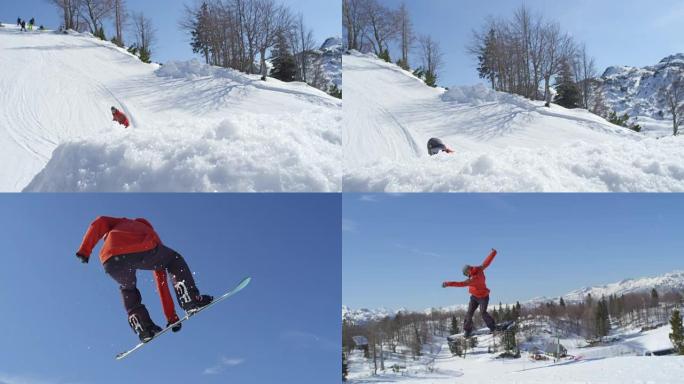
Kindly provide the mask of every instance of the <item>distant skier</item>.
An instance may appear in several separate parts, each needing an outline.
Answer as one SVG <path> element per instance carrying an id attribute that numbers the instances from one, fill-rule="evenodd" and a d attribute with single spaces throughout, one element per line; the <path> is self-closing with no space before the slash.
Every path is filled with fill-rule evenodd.
<path id="1" fill-rule="evenodd" d="M 136 270 L 153 270 L 164 309 L 169 325 L 178 320 L 173 308 L 173 304 L 166 282 L 166 270 L 171 274 L 178 302 L 186 312 L 191 313 L 211 303 L 214 297 L 207 295 L 200 295 L 191 271 L 181 255 L 164 245 L 150 223 L 143 218 L 133 219 L 100 216 L 91 223 L 76 254 L 83 263 L 87 263 L 93 249 L 102 238 L 104 242 L 99 255 L 105 271 L 109 275 L 119 284 L 130 326 L 142 342 L 150 341 L 161 329 L 152 320 L 146 308 L 142 303 L 142 297 L 136 286 Z"/>
<path id="2" fill-rule="evenodd" d="M 17 26 L 20 26 L 21 28 L 21 23 L 22 21 L 20 17 L 18 17 L 17 20 Z"/>
<path id="3" fill-rule="evenodd" d="M 459 282 L 444 282 L 442 285 L 443 288 L 450 287 L 469 287 L 469 292 L 471 295 L 468 309 L 464 323 L 464 337 L 470 337 L 473 329 L 473 316 L 475 311 L 479 306 L 481 315 L 488 328 L 493 332 L 497 330 L 495 321 L 487 311 L 490 290 L 486 286 L 484 271 L 492 262 L 497 253 L 496 249 L 492 249 L 491 253 L 486 257 L 481 266 L 476 266 L 464 265 L 462 272 L 469 279 Z"/>
<path id="4" fill-rule="evenodd" d="M 119 124 L 124 125 L 127 129 L 129 126 L 129 121 L 127 117 L 123 112 L 119 111 L 116 107 L 112 106 L 111 110 L 113 117 L 113 121 L 117 121 Z"/>
<path id="5" fill-rule="evenodd" d="M 21 27 L 20 31 L 26 32 L 27 31 L 26 28 L 26 22 L 27 21 L 23 20 L 21 22 Z"/>
<path id="6" fill-rule="evenodd" d="M 451 153 L 455 152 L 452 149 L 445 145 L 441 139 L 437 138 L 431 138 L 428 142 L 427 146 L 428 152 L 429 155 L 432 156 L 436 155 L 441 152 Z"/>
<path id="7" fill-rule="evenodd" d="M 32 31 L 33 29 L 33 27 L 35 23 L 35 19 L 33 18 L 31 18 L 29 22 L 29 31 Z"/>

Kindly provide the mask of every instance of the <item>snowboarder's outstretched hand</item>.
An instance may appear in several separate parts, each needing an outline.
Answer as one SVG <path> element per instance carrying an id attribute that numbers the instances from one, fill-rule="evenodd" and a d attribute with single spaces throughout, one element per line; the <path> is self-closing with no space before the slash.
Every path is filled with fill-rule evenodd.
<path id="1" fill-rule="evenodd" d="M 448 285 L 448 283 L 447 282 L 443 282 L 442 284 L 442 288 L 446 288 Z"/>
<path id="2" fill-rule="evenodd" d="M 88 263 L 89 258 L 85 256 L 77 253 L 76 256 L 82 263 Z"/>

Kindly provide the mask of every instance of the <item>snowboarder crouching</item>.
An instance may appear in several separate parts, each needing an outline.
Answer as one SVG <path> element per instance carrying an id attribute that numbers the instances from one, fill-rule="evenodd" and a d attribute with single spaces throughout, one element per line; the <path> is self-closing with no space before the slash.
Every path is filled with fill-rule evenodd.
<path id="1" fill-rule="evenodd" d="M 115 121 L 122 125 L 124 125 L 127 129 L 129 126 L 129 121 L 127 117 L 123 112 L 119 111 L 116 107 L 112 106 L 111 110 L 113 117 L 113 121 Z"/>
<path id="2" fill-rule="evenodd" d="M 463 268 L 463 273 L 468 279 L 460 282 L 444 282 L 442 285 L 443 288 L 450 287 L 469 287 L 470 299 L 468 309 L 464 323 L 464 337 L 470 337 L 473 329 L 473 316 L 475 311 L 479 305 L 481 317 L 492 332 L 497 331 L 495 321 L 487 311 L 490 290 L 486 287 L 486 279 L 483 271 L 490 265 L 497 253 L 496 249 L 492 249 L 491 253 L 486 257 L 481 266 L 475 266 L 465 265 Z"/>
<path id="3" fill-rule="evenodd" d="M 449 154 L 454 152 L 452 149 L 445 145 L 441 139 L 437 138 L 431 138 L 428 142 L 427 146 L 428 152 L 429 155 L 432 156 L 436 155 L 443 151 L 444 152 L 449 153 Z"/>
<path id="4" fill-rule="evenodd" d="M 190 314 L 211 303 L 214 297 L 207 295 L 200 295 L 191 271 L 181 255 L 164 245 L 150 223 L 143 218 L 133 219 L 100 216 L 91 223 L 76 254 L 83 263 L 87 263 L 93 249 L 102 238 L 104 242 L 99 256 L 104 268 L 105 272 L 119 284 L 130 326 L 142 342 L 150 341 L 161 329 L 152 320 L 146 308 L 142 303 L 142 297 L 136 286 L 136 270 L 155 270 L 155 277 L 166 317 L 170 325 L 178 321 L 166 280 L 166 271 L 171 274 L 177 299 L 181 307 Z M 178 325 L 173 331 L 181 330 Z"/>

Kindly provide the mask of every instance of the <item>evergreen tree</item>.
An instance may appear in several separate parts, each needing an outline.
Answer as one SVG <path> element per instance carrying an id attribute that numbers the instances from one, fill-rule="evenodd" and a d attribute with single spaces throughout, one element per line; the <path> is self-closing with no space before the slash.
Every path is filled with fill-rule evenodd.
<path id="1" fill-rule="evenodd" d="M 399 59 L 396 63 L 399 67 L 405 70 L 410 70 L 410 67 L 408 63 L 401 59 Z"/>
<path id="2" fill-rule="evenodd" d="M 565 308 L 566 305 L 563 298 L 561 296 L 559 304 L 562 308 Z"/>
<path id="3" fill-rule="evenodd" d="M 596 309 L 594 314 L 596 334 L 597 336 L 602 337 L 608 335 L 610 328 L 608 306 L 605 298 L 602 298 L 597 304 Z"/>
<path id="4" fill-rule="evenodd" d="M 658 293 L 654 287 L 651 292 L 651 307 L 657 307 L 659 303 L 659 297 Z"/>
<path id="5" fill-rule="evenodd" d="M 679 310 L 674 310 L 671 317 L 670 322 L 672 333 L 669 334 L 669 337 L 675 349 L 675 352 L 681 355 L 684 355 L 684 329 L 682 323 L 682 318 L 680 314 Z"/>
<path id="6" fill-rule="evenodd" d="M 102 40 L 107 40 L 105 34 L 103 27 L 104 26 L 100 26 L 100 27 L 96 29 L 94 36 L 99 38 Z"/>
<path id="7" fill-rule="evenodd" d="M 453 335 L 460 333 L 458 322 L 457 318 L 454 316 L 453 315 L 451 321 L 450 334 Z"/>
<path id="8" fill-rule="evenodd" d="M 478 56 L 478 74 L 480 78 L 490 80 L 493 89 L 497 89 L 495 83 L 497 76 L 495 61 L 496 53 L 495 49 L 496 45 L 496 34 L 494 29 L 492 28 L 484 41 L 484 45 L 480 48 L 480 52 Z"/>
<path id="9" fill-rule="evenodd" d="M 425 84 L 433 88 L 437 86 L 437 75 L 431 71 L 430 72 L 429 70 L 425 72 L 425 78 L 424 80 Z"/>
<path id="10" fill-rule="evenodd" d="M 271 70 L 271 76 L 282 81 L 289 82 L 294 81 L 297 71 L 295 59 L 292 53 L 291 53 L 287 39 L 284 33 L 280 33 L 278 37 L 272 53 L 272 61 L 273 67 Z"/>
<path id="11" fill-rule="evenodd" d="M 507 353 L 517 357 L 519 357 L 519 353 L 517 349 L 516 334 L 516 327 L 512 327 L 504 332 L 503 333 L 501 342 L 502 346 Z"/>
<path id="12" fill-rule="evenodd" d="M 422 80 L 425 74 L 425 70 L 421 67 L 419 67 L 413 71 L 413 75 L 418 78 Z"/>
<path id="13" fill-rule="evenodd" d="M 141 47 L 139 50 L 139 57 L 142 62 L 146 63 L 150 63 L 151 61 L 151 52 L 149 48 L 145 47 Z"/>
<path id="14" fill-rule="evenodd" d="M 569 60 L 563 60 L 562 67 L 558 80 L 557 78 L 556 90 L 557 94 L 554 99 L 554 103 L 555 103 L 566 108 L 573 109 L 579 107 L 581 102 L 580 90 L 576 82 L 575 82 L 573 70 Z"/>
<path id="15" fill-rule="evenodd" d="M 200 53 L 204 55 L 206 64 L 209 64 L 210 42 L 210 35 L 211 27 L 209 22 L 210 18 L 208 6 L 206 2 L 204 2 L 195 16 L 195 20 L 192 22 L 191 39 L 191 45 L 194 53 Z"/>
<path id="16" fill-rule="evenodd" d="M 379 53 L 378 57 L 386 62 L 390 63 L 392 62 L 390 56 L 389 49 L 383 49 L 385 50 L 381 50 L 380 55 Z"/>
<path id="17" fill-rule="evenodd" d="M 328 94 L 339 99 L 342 99 L 342 90 L 338 88 L 335 84 L 332 84 L 328 89 Z"/>
<path id="18" fill-rule="evenodd" d="M 343 351 L 342 354 L 342 381 L 345 382 L 347 381 L 348 371 L 348 365 L 346 356 Z"/>

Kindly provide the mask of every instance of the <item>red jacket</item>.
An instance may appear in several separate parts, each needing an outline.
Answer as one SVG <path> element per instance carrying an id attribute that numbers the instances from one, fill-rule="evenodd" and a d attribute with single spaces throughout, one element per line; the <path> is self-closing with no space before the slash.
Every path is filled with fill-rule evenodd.
<path id="1" fill-rule="evenodd" d="M 116 255 L 146 251 L 157 247 L 161 242 L 153 227 L 147 220 L 140 218 L 133 220 L 125 218 L 116 218 L 101 216 L 91 223 L 84 237 L 81 245 L 77 253 L 88 258 L 96 244 L 104 237 L 104 244 L 100 252 L 100 259 L 103 264 L 110 258 Z M 167 273 L 163 270 L 155 270 L 154 274 L 156 285 L 167 321 L 171 324 L 179 320 L 175 310 L 174 303 L 171 297 L 167 281 Z"/>
<path id="2" fill-rule="evenodd" d="M 129 121 L 125 114 L 124 114 L 120 111 L 118 109 L 113 112 L 113 121 L 117 121 L 119 123 L 123 125 L 127 128 L 129 127 Z"/>
<path id="3" fill-rule="evenodd" d="M 489 296 L 490 291 L 486 285 L 486 280 L 484 270 L 490 265 L 497 253 L 496 249 L 492 251 L 483 262 L 481 266 L 475 266 L 470 268 L 469 273 L 470 277 L 466 280 L 461 282 L 446 282 L 444 286 L 451 287 L 463 287 L 468 286 L 470 294 L 478 298 L 484 298 Z"/>
<path id="4" fill-rule="evenodd" d="M 153 249 L 161 243 L 160 239 L 150 223 L 146 220 L 141 218 L 133 220 L 125 218 L 117 218 L 101 216 L 92 222 L 85 235 L 77 254 L 89 258 L 95 245 L 104 237 L 104 244 L 99 254 L 100 260 L 103 264 L 110 258 L 117 255 L 141 252 Z"/>

